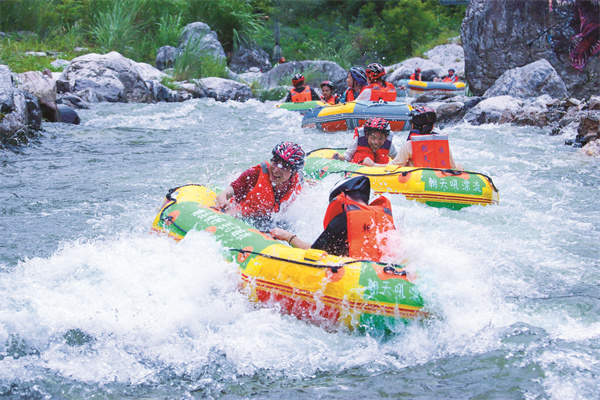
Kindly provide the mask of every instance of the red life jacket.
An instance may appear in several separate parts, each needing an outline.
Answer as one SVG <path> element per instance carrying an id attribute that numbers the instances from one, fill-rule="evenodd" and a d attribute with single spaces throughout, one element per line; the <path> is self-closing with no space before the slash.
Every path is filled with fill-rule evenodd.
<path id="1" fill-rule="evenodd" d="M 421 78 L 421 74 L 419 74 L 413 73 L 412 75 L 411 73 L 410 79 L 413 80 L 421 81 L 422 80 Z"/>
<path id="2" fill-rule="evenodd" d="M 349 198 L 346 194 L 342 193 L 335 198 L 329 205 L 324 218 L 323 224 L 325 229 L 334 218 L 342 212 L 346 212 L 347 224 L 349 256 L 358 259 L 366 259 L 379 262 L 384 255 L 383 250 L 386 244 L 386 238 L 378 237 L 383 233 L 395 229 L 391 208 L 391 202 L 386 198 L 381 196 L 374 200 L 368 205 L 357 202 Z"/>
<path id="3" fill-rule="evenodd" d="M 324 99 L 321 95 L 321 100 L 329 104 L 336 104 L 338 101 L 339 96 L 337 94 L 330 96 L 329 100 L 324 100 Z"/>
<path id="4" fill-rule="evenodd" d="M 261 166 L 259 177 L 256 184 L 239 205 L 242 215 L 248 217 L 253 217 L 262 216 L 279 211 L 281 203 L 289 200 L 292 195 L 301 189 L 301 184 L 298 172 L 292 175 L 292 183 L 287 193 L 282 196 L 278 203 L 275 201 L 275 194 L 269 176 L 269 164 L 264 162 L 259 165 Z"/>
<path id="5" fill-rule="evenodd" d="M 312 96 L 310 88 L 308 85 L 304 85 L 304 91 L 298 92 L 295 87 L 290 90 L 291 94 L 291 101 L 294 102 L 303 102 L 310 101 L 312 100 Z"/>
<path id="6" fill-rule="evenodd" d="M 445 76 L 442 80 L 442 82 L 458 82 L 458 76 L 455 74 L 451 76 Z"/>
<path id="7" fill-rule="evenodd" d="M 411 159 L 413 166 L 418 167 L 438 168 L 447 169 L 451 168 L 448 137 L 444 135 L 434 134 L 430 134 L 424 135 L 411 133 L 410 138 L 412 149 L 412 155 Z"/>
<path id="8" fill-rule="evenodd" d="M 351 162 L 355 163 L 360 164 L 368 157 L 376 163 L 379 164 L 387 164 L 389 161 L 389 152 L 391 145 L 391 141 L 388 139 L 386 139 L 381 147 L 375 152 L 369 147 L 367 136 L 365 135 L 358 137 L 357 143 L 357 147 L 356 151 L 353 156 Z"/>
<path id="9" fill-rule="evenodd" d="M 386 101 L 395 101 L 397 96 L 396 90 L 394 85 L 388 82 L 384 82 L 385 86 L 382 87 L 379 83 L 373 83 L 365 87 L 371 89 L 371 94 L 370 101 L 377 101 L 381 100 Z"/>
<path id="10" fill-rule="evenodd" d="M 348 88 L 345 93 L 346 102 L 353 101 L 355 100 L 354 92 L 352 88 Z"/>

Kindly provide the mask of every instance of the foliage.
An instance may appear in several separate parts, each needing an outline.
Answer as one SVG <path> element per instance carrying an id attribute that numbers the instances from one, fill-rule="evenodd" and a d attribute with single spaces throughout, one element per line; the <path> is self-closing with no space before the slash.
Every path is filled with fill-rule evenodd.
<path id="1" fill-rule="evenodd" d="M 173 75 L 175 80 L 188 80 L 206 77 L 227 77 L 226 60 L 215 59 L 211 56 L 201 55 L 198 42 L 190 41 L 179 55 L 175 62 Z"/>
<path id="2" fill-rule="evenodd" d="M 168 45 L 173 46 L 177 46 L 179 38 L 183 30 L 182 18 L 181 14 L 175 15 L 167 15 L 161 15 L 159 22 L 157 23 L 158 29 L 156 40 L 157 47 L 160 47 Z"/>
<path id="3" fill-rule="evenodd" d="M 140 9 L 143 4 L 144 0 L 114 1 L 111 7 L 105 10 L 99 10 L 94 18 L 94 23 L 90 32 L 94 40 L 103 50 L 108 51 L 115 50 L 124 55 L 130 55 L 134 54 L 133 45 L 141 35 L 141 31 L 144 26 L 144 23 L 136 23 L 136 17 Z"/>

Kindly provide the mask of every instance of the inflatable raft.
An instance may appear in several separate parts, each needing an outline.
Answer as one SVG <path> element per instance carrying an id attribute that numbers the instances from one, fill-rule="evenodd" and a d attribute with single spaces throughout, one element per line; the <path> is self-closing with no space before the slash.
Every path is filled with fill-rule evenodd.
<path id="1" fill-rule="evenodd" d="M 182 239 L 190 230 L 207 231 L 223 246 L 227 259 L 238 263 L 242 284 L 252 300 L 262 303 L 276 304 L 284 312 L 331 329 L 343 327 L 353 330 L 386 334 L 400 331 L 410 321 L 426 315 L 423 309 L 423 301 L 415 285 L 409 281 L 402 265 L 390 265 L 330 255 L 324 251 L 312 249 L 306 250 L 293 248 L 261 232 L 239 219 L 211 208 L 216 198 L 216 193 L 202 185 L 185 185 L 169 191 L 152 225 L 154 231 L 165 232 L 177 240 Z"/>
<path id="2" fill-rule="evenodd" d="M 406 80 L 402 80 L 398 82 L 398 86 L 404 87 L 408 95 L 414 97 L 424 94 L 439 95 L 465 95 L 466 86 L 464 82 L 438 82 L 428 81 Z"/>
<path id="3" fill-rule="evenodd" d="M 434 207 L 443 207 L 457 210 L 472 205 L 481 205 L 498 204 L 500 195 L 491 178 L 483 174 L 475 172 L 411 167 L 402 167 L 394 165 L 371 167 L 333 159 L 333 155 L 337 153 L 341 155 L 345 149 L 337 149 L 323 148 L 308 153 L 304 167 L 305 177 L 319 180 L 330 174 L 337 174 L 349 176 L 363 175 L 369 177 L 372 190 L 377 193 L 403 194 L 408 200 L 415 200 Z"/>
<path id="4" fill-rule="evenodd" d="M 323 107 L 327 105 L 325 102 L 312 100 L 314 101 L 300 102 L 286 102 L 276 105 L 276 107 L 292 111 L 297 111 L 303 113 L 313 108 L 318 107 Z"/>
<path id="5" fill-rule="evenodd" d="M 387 119 L 390 123 L 392 131 L 410 130 L 410 115 L 411 107 L 403 102 L 384 102 L 380 103 L 365 101 L 351 101 L 353 102 L 343 103 L 336 105 L 330 105 L 314 108 L 305 112 L 302 122 L 302 128 L 316 128 L 326 132 L 350 130 L 363 125 L 366 119 L 373 117 L 381 117 Z"/>

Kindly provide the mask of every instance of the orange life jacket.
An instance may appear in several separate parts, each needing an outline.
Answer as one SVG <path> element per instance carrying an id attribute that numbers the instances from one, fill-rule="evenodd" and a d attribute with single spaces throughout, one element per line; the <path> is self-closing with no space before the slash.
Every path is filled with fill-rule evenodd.
<path id="1" fill-rule="evenodd" d="M 445 76 L 442 80 L 442 82 L 458 82 L 458 76 L 455 74 L 451 76 Z"/>
<path id="2" fill-rule="evenodd" d="M 304 85 L 304 91 L 298 92 L 295 87 L 290 90 L 291 94 L 291 101 L 294 102 L 303 102 L 310 101 L 312 100 L 312 96 L 310 88 L 308 85 Z"/>
<path id="3" fill-rule="evenodd" d="M 366 135 L 358 137 L 357 143 L 357 147 L 356 151 L 353 156 L 351 162 L 361 164 L 367 157 L 374 161 L 375 163 L 380 164 L 387 164 L 389 161 L 389 152 L 391 145 L 391 141 L 388 139 L 386 139 L 381 147 L 375 152 L 370 148 Z"/>
<path id="4" fill-rule="evenodd" d="M 412 75 L 411 73 L 410 79 L 412 80 L 416 80 L 420 81 L 422 80 L 421 78 L 421 74 L 419 74 L 413 73 Z"/>
<path id="5" fill-rule="evenodd" d="M 412 147 L 412 156 L 411 158 L 413 166 L 417 167 L 440 168 L 446 169 L 451 168 L 450 161 L 449 145 L 447 136 L 436 134 L 429 134 L 425 135 L 415 134 L 411 134 L 410 139 Z"/>
<path id="6" fill-rule="evenodd" d="M 282 196 L 279 202 L 276 202 L 275 195 L 269 176 L 269 164 L 265 162 L 260 164 L 260 174 L 256 184 L 250 192 L 248 192 L 245 198 L 239 205 L 242 215 L 248 217 L 256 217 L 280 211 L 280 204 L 288 200 L 292 195 L 300 190 L 301 186 L 301 180 L 298 173 L 294 173 L 292 177 L 292 183 L 288 192 Z"/>
<path id="7" fill-rule="evenodd" d="M 376 261 L 380 261 L 384 255 L 383 250 L 386 244 L 386 237 L 379 237 L 383 233 L 395 229 L 391 208 L 391 202 L 385 197 L 381 196 L 374 200 L 368 205 L 363 204 L 353 200 L 343 193 L 335 198 L 329 205 L 324 218 L 323 224 L 325 229 L 334 218 L 342 212 L 346 212 L 347 224 L 349 256 L 358 259 L 366 259 Z"/>
<path id="8" fill-rule="evenodd" d="M 354 101 L 355 99 L 354 92 L 352 88 L 348 88 L 345 93 L 345 98 L 346 102 Z"/>
<path id="9" fill-rule="evenodd" d="M 373 83 L 365 87 L 371 89 L 371 94 L 370 101 L 377 101 L 381 100 L 386 101 L 395 101 L 397 96 L 396 90 L 394 85 L 388 82 L 384 82 L 383 88 L 379 83 Z"/>
<path id="10" fill-rule="evenodd" d="M 336 93 L 335 95 L 332 95 L 328 100 L 324 100 L 324 99 L 321 95 L 321 100 L 329 104 L 336 104 L 337 101 L 339 97 Z"/>

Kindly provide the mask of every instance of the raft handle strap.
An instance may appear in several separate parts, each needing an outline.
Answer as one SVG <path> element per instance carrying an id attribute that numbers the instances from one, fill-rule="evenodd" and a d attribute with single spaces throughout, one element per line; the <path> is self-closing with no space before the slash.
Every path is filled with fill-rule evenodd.
<path id="1" fill-rule="evenodd" d="M 329 268 L 334 273 L 338 272 L 339 269 L 349 264 L 364 262 L 369 262 L 385 266 L 383 270 L 386 273 L 403 276 L 408 275 L 401 266 L 372 261 L 373 260 L 353 260 L 334 265 L 316 264 L 282 258 L 264 253 L 256 252 L 249 250 L 231 248 L 227 250 L 240 253 L 256 255 L 278 261 L 282 261 L 315 268 Z"/>

